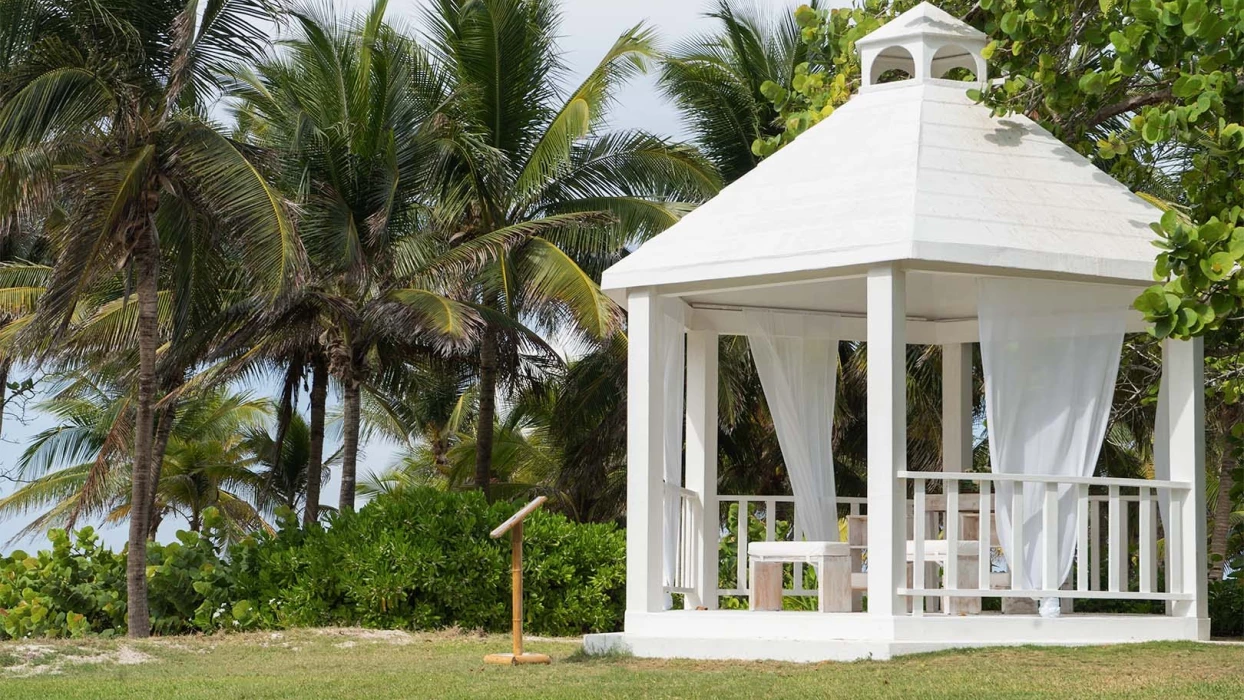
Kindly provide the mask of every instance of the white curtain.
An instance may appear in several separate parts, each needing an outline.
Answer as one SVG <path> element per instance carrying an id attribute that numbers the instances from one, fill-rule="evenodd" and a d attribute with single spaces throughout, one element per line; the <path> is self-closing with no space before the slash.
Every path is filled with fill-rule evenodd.
<path id="1" fill-rule="evenodd" d="M 982 280 L 979 284 L 979 311 L 981 350 L 985 379 L 987 425 L 992 470 L 997 473 L 1091 477 L 1104 437 L 1116 380 L 1127 312 L 1135 292 L 1100 286 L 1023 280 Z M 996 517 L 997 531 L 1008 562 L 1022 556 L 1020 588 L 1042 589 L 1044 489 L 1024 486 L 1022 523 L 1012 523 L 1012 485 L 999 481 Z M 1071 486 L 1059 487 L 1058 552 L 1059 586 L 1069 575 L 1074 556 L 1076 526 L 1075 491 Z M 1013 525 L 1022 528 L 1023 552 L 1006 551 Z M 1042 599 L 1040 609 L 1042 616 L 1058 615 L 1058 598 Z"/>
<path id="2" fill-rule="evenodd" d="M 664 375 L 663 437 L 664 451 L 663 468 L 666 491 L 664 495 L 663 562 L 663 576 L 666 587 L 674 584 L 676 556 L 678 549 L 680 518 L 680 495 L 678 489 L 682 484 L 682 464 L 684 408 L 685 328 L 683 320 L 667 313 L 662 314 L 660 329 L 660 344 Z M 672 607 L 672 596 L 666 593 L 666 608 Z"/>
<path id="3" fill-rule="evenodd" d="M 796 533 L 811 541 L 839 541 L 839 535 L 831 442 L 838 359 L 837 340 L 805 337 L 803 317 L 769 312 L 744 311 L 750 347 L 773 421 L 794 494 Z"/>

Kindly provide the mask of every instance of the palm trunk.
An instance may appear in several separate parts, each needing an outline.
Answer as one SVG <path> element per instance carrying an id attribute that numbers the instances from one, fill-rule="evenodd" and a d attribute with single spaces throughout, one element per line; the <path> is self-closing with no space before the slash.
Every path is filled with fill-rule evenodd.
<path id="1" fill-rule="evenodd" d="M 128 636 L 132 638 L 144 638 L 150 635 L 150 619 L 147 590 L 146 569 L 147 536 L 151 515 L 152 466 L 156 352 L 158 340 L 157 316 L 158 312 L 157 283 L 158 263 L 152 230 L 140 231 L 134 259 L 137 274 L 138 338 L 139 360 L 137 401 L 134 431 L 134 456 L 132 468 L 132 487 L 127 566 L 127 614 Z"/>
<path id="2" fill-rule="evenodd" d="M 1209 580 L 1222 580 L 1224 573 L 1229 535 L 1232 506 L 1231 493 L 1234 485 L 1233 472 L 1237 466 L 1237 462 L 1232 445 L 1229 443 L 1224 446 L 1220 460 L 1218 489 L 1213 518 L 1213 526 L 1209 553 L 1210 557 Z"/>
<path id="3" fill-rule="evenodd" d="M 298 383 L 302 375 L 302 359 L 291 361 L 286 371 L 277 418 L 277 432 L 274 442 L 272 460 L 273 466 L 279 469 L 281 461 L 284 444 L 293 413 L 294 395 Z"/>
<path id="4" fill-rule="evenodd" d="M 155 430 L 152 460 L 152 473 L 148 498 L 150 518 L 148 538 L 154 540 L 162 518 L 156 517 L 156 504 L 164 457 L 166 453 L 174 422 L 177 402 L 173 400 L 161 411 Z"/>
<path id="5" fill-rule="evenodd" d="M 448 442 L 444 435 L 443 431 L 437 430 L 433 438 L 430 442 L 435 468 L 438 474 L 448 476 L 450 468 L 448 457 Z"/>
<path id="6" fill-rule="evenodd" d="M 349 367 L 343 389 L 343 442 L 341 490 L 339 504 L 339 511 L 353 510 L 355 501 L 356 481 L 356 469 L 360 423 L 360 386 L 355 367 Z"/>
<path id="7" fill-rule="evenodd" d="M 492 457 L 494 437 L 495 404 L 497 377 L 497 338 L 494 330 L 490 327 L 485 329 L 480 345 L 480 388 L 478 417 L 476 433 L 476 459 L 475 484 L 490 500 L 490 483 L 492 475 Z"/>
<path id="8" fill-rule="evenodd" d="M 323 357 L 317 355 L 313 362 L 313 376 L 310 400 L 309 453 L 306 482 L 306 506 L 304 512 L 304 527 L 308 527 L 318 521 L 321 486 L 321 473 L 323 461 L 324 430 L 328 383 L 328 367 Z"/>

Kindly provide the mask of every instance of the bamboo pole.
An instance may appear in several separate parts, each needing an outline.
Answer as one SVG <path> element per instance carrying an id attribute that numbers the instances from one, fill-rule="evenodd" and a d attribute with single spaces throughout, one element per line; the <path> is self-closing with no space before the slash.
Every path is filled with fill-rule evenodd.
<path id="1" fill-rule="evenodd" d="M 523 653 L 523 636 L 522 632 L 523 612 L 522 546 L 523 534 L 523 524 L 520 520 L 513 528 L 511 532 L 512 554 L 512 645 L 514 658 L 521 657 Z"/>
<path id="2" fill-rule="evenodd" d="M 496 539 L 509 532 L 511 537 L 512 621 L 512 654 L 489 654 L 484 657 L 485 663 L 505 665 L 536 664 L 549 664 L 551 659 L 545 654 L 524 653 L 522 628 L 523 618 L 523 582 L 522 578 L 523 558 L 522 552 L 523 538 L 523 520 L 546 501 L 545 497 L 541 495 L 525 506 L 489 534 Z"/>

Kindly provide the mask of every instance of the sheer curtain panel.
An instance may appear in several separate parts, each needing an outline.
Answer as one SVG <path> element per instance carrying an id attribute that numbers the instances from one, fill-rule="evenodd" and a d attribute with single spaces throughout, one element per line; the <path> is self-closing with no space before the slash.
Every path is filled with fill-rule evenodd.
<path id="1" fill-rule="evenodd" d="M 980 341 L 985 381 L 987 425 L 992 470 L 996 473 L 1087 477 L 1093 474 L 1106 429 L 1114 390 L 1127 314 L 1134 292 L 1095 285 L 1083 285 L 1026 280 L 987 279 L 979 282 Z M 1042 589 L 1043 532 L 1042 527 L 1043 489 L 1030 484 L 1023 488 L 1023 523 L 1013 522 L 1011 509 L 1014 484 L 999 481 L 996 514 L 997 531 L 1001 542 L 1011 543 L 1012 527 L 1022 527 L 1023 552 L 1004 551 L 1009 563 L 1022 556 L 1020 587 L 1031 590 Z M 1075 489 L 1059 486 L 1057 530 L 1059 583 L 1067 578 L 1073 562 L 1076 528 Z M 1042 599 L 1039 612 L 1046 617 L 1058 615 L 1058 599 Z"/>
<path id="2" fill-rule="evenodd" d="M 839 541 L 839 533 L 831 440 L 838 360 L 838 344 L 836 339 L 807 337 L 803 317 L 772 312 L 744 311 L 750 349 L 762 384 L 794 495 L 796 533 L 811 541 Z"/>

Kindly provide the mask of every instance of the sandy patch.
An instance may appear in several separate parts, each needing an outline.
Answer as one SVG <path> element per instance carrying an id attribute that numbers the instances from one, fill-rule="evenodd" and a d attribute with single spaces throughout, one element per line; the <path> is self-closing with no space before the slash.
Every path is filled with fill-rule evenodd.
<path id="1" fill-rule="evenodd" d="M 357 628 L 323 628 L 316 630 L 316 634 L 324 636 L 347 637 L 353 640 L 360 640 L 380 642 L 396 645 L 406 645 L 415 642 L 415 637 L 409 633 L 401 630 L 377 630 Z M 354 646 L 355 642 L 347 641 L 333 645 L 342 648 L 348 648 Z"/>
<path id="2" fill-rule="evenodd" d="M 150 655 L 128 646 L 120 646 L 116 650 L 93 653 L 88 649 L 77 647 L 60 648 L 48 645 L 27 644 L 13 647 L 12 653 L 21 659 L 20 663 L 0 669 L 0 675 L 18 677 L 60 674 L 66 666 L 75 665 L 105 664 L 120 665 L 137 665 L 155 660 Z"/>

